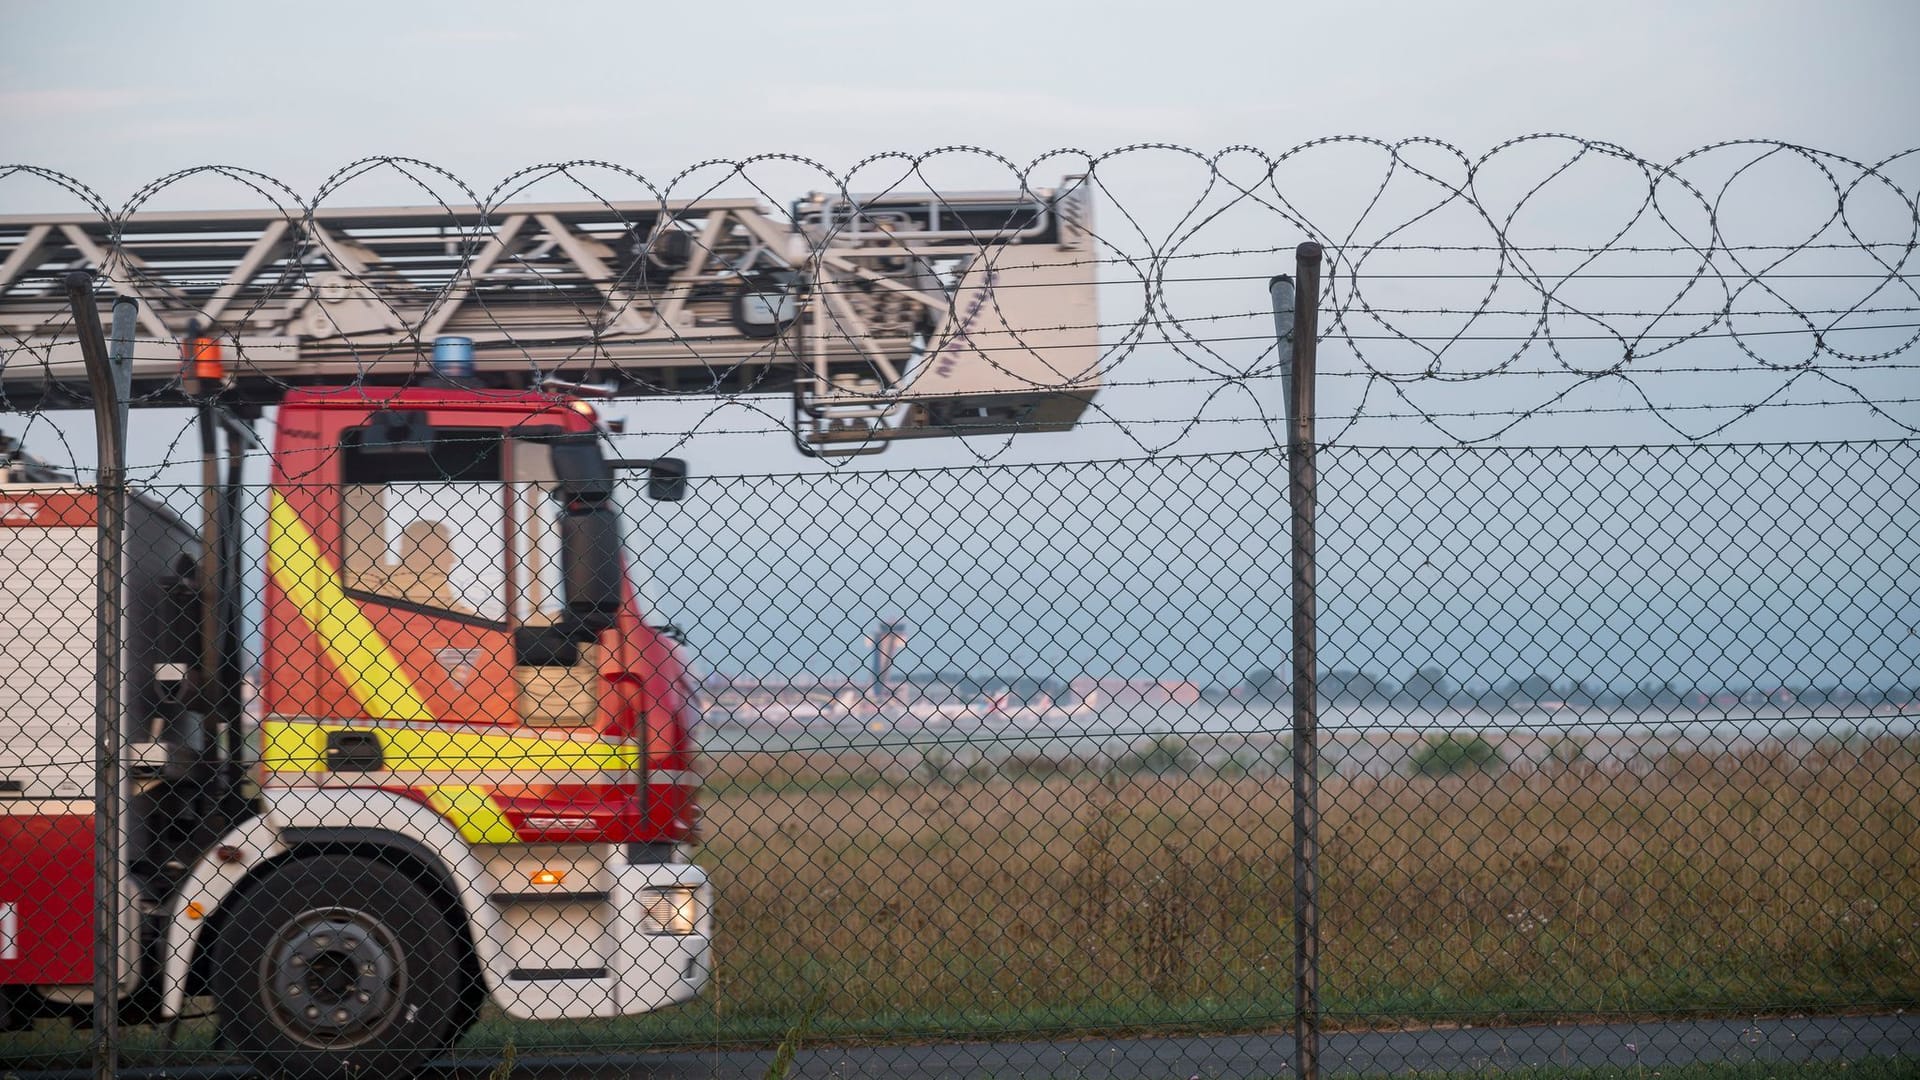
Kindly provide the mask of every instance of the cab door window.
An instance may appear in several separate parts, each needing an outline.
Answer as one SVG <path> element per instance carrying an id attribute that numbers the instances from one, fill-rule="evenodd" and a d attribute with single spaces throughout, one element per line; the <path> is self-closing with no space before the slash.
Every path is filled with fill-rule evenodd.
<path id="1" fill-rule="evenodd" d="M 498 433 L 435 430 L 432 445 L 424 451 L 371 451 L 349 444 L 344 447 L 340 532 L 342 574 L 347 591 L 362 597 L 503 626 L 508 615 L 505 534 L 507 510 Z"/>

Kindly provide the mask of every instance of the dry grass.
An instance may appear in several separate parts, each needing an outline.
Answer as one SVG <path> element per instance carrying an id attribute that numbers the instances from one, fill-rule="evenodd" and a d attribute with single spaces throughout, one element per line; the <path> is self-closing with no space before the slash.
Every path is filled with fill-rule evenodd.
<path id="1" fill-rule="evenodd" d="M 1655 775 L 1610 774 L 1576 766 L 1542 773 L 1450 778 L 1328 778 L 1323 787 L 1323 958 L 1328 1004 L 1345 1013 L 1596 1011 L 1858 1005 L 1920 999 L 1920 766 L 1911 747 L 1887 743 L 1830 748 L 1798 761 L 1763 752 L 1669 757 Z M 1061 1022 L 1123 1014 L 1274 1015 L 1291 976 L 1290 789 L 1273 779 L 1072 775 L 956 784 L 882 783 L 883 763 L 814 758 L 718 760 L 706 857 L 717 878 L 720 965 L 713 1004 L 717 1028 L 795 1013 L 813 992 L 825 992 L 825 1022 L 919 1017 L 972 1027 L 968 1017 L 1021 1016 Z"/>
<path id="2" fill-rule="evenodd" d="M 1271 1026 L 1288 1015 L 1292 957 L 1290 789 L 1282 779 L 1029 772 L 1022 780 L 926 781 L 881 758 L 811 754 L 711 758 L 706 863 L 716 878 L 717 973 L 712 991 L 695 1004 L 629 1020 L 523 1024 L 489 1016 L 465 1044 L 472 1050 L 779 1043 L 803 1015 L 814 1038 L 986 1035 L 1050 1029 L 1226 1029 Z M 1581 762 L 1540 771 L 1448 778 L 1330 777 L 1323 782 L 1323 987 L 1332 1025 L 1391 1020 L 1909 1007 L 1920 1001 L 1920 758 L 1913 743 L 1829 745 L 1797 759 L 1769 752 L 1667 756 L 1652 775 L 1601 772 Z M 84 1033 L 47 1028 L 0 1038 L 0 1059 L 80 1060 Z M 147 1028 L 130 1039 L 131 1059 L 169 1064 L 206 1057 L 212 1029 L 197 1022 L 172 1052 Z"/>

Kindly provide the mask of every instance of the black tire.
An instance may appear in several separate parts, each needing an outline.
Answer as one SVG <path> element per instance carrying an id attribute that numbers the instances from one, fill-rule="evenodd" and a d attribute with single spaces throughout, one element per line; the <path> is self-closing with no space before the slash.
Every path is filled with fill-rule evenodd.
<path id="1" fill-rule="evenodd" d="M 316 1080 L 343 1077 L 403 1077 L 449 1048 L 463 987 L 453 931 L 432 897 L 402 872 L 378 863 L 345 856 L 323 856 L 300 860 L 276 872 L 237 899 L 223 921 L 211 955 L 211 989 L 217 1005 L 223 1039 L 264 1075 Z"/>

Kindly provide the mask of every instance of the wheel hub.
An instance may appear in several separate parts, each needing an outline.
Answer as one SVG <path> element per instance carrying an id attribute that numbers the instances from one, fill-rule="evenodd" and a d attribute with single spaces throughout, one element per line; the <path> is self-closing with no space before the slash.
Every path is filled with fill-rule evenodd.
<path id="1" fill-rule="evenodd" d="M 403 953 L 390 928 L 362 912 L 339 908 L 305 911 L 281 927 L 265 957 L 263 992 L 279 1027 L 302 1042 L 319 1048 L 354 1045 L 379 1035 L 396 1020 L 405 995 L 406 972 Z"/>

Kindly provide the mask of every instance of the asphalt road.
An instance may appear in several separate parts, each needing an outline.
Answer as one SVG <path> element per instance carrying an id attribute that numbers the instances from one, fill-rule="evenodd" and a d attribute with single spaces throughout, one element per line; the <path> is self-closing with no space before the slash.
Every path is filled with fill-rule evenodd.
<path id="1" fill-rule="evenodd" d="M 1920 1013 L 1899 1015 L 1453 1028 L 1325 1034 L 1321 1066 L 1328 1075 L 1403 1074 L 1411 1070 L 1474 1070 L 1535 1065 L 1655 1067 L 1700 1061 L 1721 1062 L 1833 1060 L 1895 1055 L 1914 1056 L 1920 1072 Z M 937 1080 L 1006 1080 L 1012 1078 L 1155 1080 L 1238 1077 L 1275 1078 L 1290 1076 L 1293 1041 L 1290 1035 L 1257 1035 L 967 1043 L 810 1050 L 797 1054 L 789 1076 L 814 1078 L 921 1077 Z M 771 1050 L 601 1056 L 593 1059 L 522 1056 L 511 1076 L 519 1080 L 761 1080 L 772 1058 Z M 243 1080 L 250 1071 L 230 1066 L 189 1070 L 148 1068 L 123 1070 L 129 1080 Z M 485 1080 L 494 1063 L 475 1059 L 438 1063 L 426 1080 Z M 82 1073 L 13 1073 L 23 1080 L 80 1080 Z"/>

